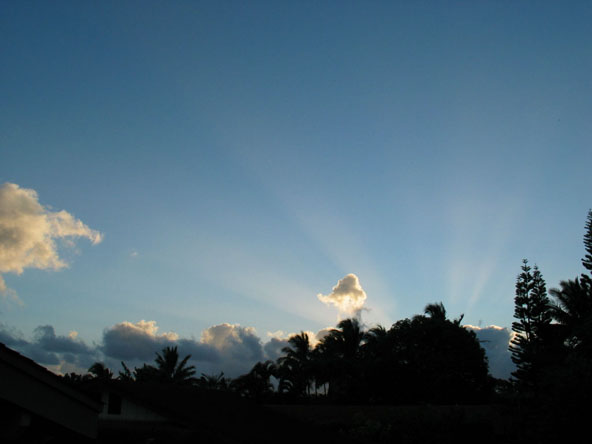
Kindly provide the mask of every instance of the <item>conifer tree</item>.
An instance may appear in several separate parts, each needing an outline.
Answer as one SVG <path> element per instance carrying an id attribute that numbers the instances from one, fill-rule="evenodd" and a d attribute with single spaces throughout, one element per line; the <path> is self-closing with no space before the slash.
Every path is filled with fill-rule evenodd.
<path id="1" fill-rule="evenodd" d="M 551 319 L 549 300 L 547 296 L 546 285 L 541 273 L 536 264 L 532 270 L 524 258 L 521 272 L 518 276 L 516 284 L 515 301 L 515 311 L 514 316 L 516 320 L 512 325 L 512 329 L 516 334 L 509 347 L 512 354 L 512 359 L 517 368 L 513 375 L 523 386 L 531 386 L 536 383 L 536 379 L 540 369 L 540 364 L 544 359 L 544 345 L 542 336 Z"/>
<path id="2" fill-rule="evenodd" d="M 582 274 L 582 280 L 589 288 L 592 287 L 592 210 L 589 210 L 587 217 L 587 221 L 585 227 L 586 231 L 584 235 L 584 244 L 586 252 L 585 256 L 582 259 L 582 263 L 590 275 Z"/>

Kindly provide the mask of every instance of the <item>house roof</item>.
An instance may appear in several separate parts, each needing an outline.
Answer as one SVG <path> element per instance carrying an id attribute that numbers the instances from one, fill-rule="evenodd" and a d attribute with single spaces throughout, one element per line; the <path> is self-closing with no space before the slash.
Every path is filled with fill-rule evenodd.
<path id="1" fill-rule="evenodd" d="M 0 386 L 0 399 L 12 403 L 20 408 L 88 437 L 95 437 L 97 417 L 102 405 L 85 394 L 66 384 L 59 377 L 28 358 L 0 343 L 0 378 L 3 382 Z"/>

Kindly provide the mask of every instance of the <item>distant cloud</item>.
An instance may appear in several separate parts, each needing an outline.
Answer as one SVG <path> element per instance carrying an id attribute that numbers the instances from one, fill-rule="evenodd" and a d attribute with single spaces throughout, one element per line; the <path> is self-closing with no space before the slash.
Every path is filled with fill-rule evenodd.
<path id="1" fill-rule="evenodd" d="M 209 328 L 202 332 L 201 342 L 213 346 L 220 354 L 221 359 L 227 372 L 232 373 L 242 373 L 247 372 L 255 363 L 264 359 L 264 355 L 263 346 L 253 327 L 243 327 L 237 324 L 222 323 Z"/>
<path id="2" fill-rule="evenodd" d="M 276 360 L 283 355 L 282 349 L 288 346 L 288 340 L 276 337 L 271 337 L 269 341 L 263 346 L 263 350 L 265 354 L 266 359 L 275 361 Z"/>
<path id="3" fill-rule="evenodd" d="M 0 341 L 57 373 L 77 372 L 84 373 L 96 361 L 104 362 L 116 373 L 123 359 L 131 368 L 147 363 L 153 363 L 157 352 L 168 346 L 178 346 L 180 356 L 191 355 L 190 363 L 196 366 L 198 373 L 218 373 L 223 370 L 227 376 L 234 377 L 249 371 L 255 363 L 268 359 L 275 360 L 283 355 L 282 349 L 288 345 L 288 339 L 295 333 L 287 334 L 280 331 L 268 334 L 269 340 L 263 344 L 254 328 L 227 323 L 215 325 L 203 331 L 200 339 L 184 338 L 173 332 L 160 333 L 156 322 L 143 320 L 135 323 L 125 321 L 104 329 L 102 343 L 90 346 L 80 339 L 74 330 L 65 335 L 57 335 L 52 325 L 41 325 L 34 330 L 32 340 L 28 340 L 18 331 L 0 323 Z M 487 354 L 491 374 L 497 378 L 509 379 L 514 368 L 508 349 L 509 340 L 514 336 L 510 329 L 496 326 L 480 327 L 465 325 L 464 327 L 475 332 Z M 331 331 L 331 326 L 315 332 L 307 332 L 313 346 Z"/>
<path id="4" fill-rule="evenodd" d="M 46 351 L 63 353 L 82 354 L 91 354 L 94 352 L 85 343 L 77 339 L 76 335 L 71 333 L 67 336 L 57 336 L 55 333 L 54 327 L 50 325 L 44 325 L 36 328 L 34 332 L 35 343 L 41 348 Z"/>
<path id="5" fill-rule="evenodd" d="M 141 320 L 136 323 L 124 321 L 104 330 L 103 335 L 103 351 L 107 356 L 124 360 L 133 360 L 135 359 L 148 361 L 153 359 L 156 353 L 165 347 L 174 345 L 174 343 L 178 338 L 177 334 L 170 332 L 159 334 L 156 321 L 149 321 Z"/>
<path id="6" fill-rule="evenodd" d="M 0 324 L 0 341 L 8 346 L 17 350 L 26 356 L 58 373 L 65 373 L 69 371 L 75 371 L 82 374 L 100 357 L 97 349 L 86 344 L 71 333 L 66 336 L 56 335 L 54 328 L 49 325 L 39 326 L 34 330 L 33 341 L 25 340 L 21 333 Z"/>
<path id="7" fill-rule="evenodd" d="M 25 340 L 19 332 L 0 323 L 0 342 L 10 347 L 23 347 L 28 345 L 28 341 Z"/>
<path id="8" fill-rule="evenodd" d="M 488 359 L 490 372 L 493 377 L 504 379 L 510 379 L 511 373 L 515 370 L 515 366 L 511 359 L 511 355 L 508 348 L 510 342 L 514 335 L 512 331 L 507 328 L 493 325 L 486 327 L 481 327 L 469 325 L 465 325 L 464 327 L 475 332 L 477 337 L 485 351 Z"/>
<path id="9" fill-rule="evenodd" d="M 239 325 L 226 323 L 213 326 L 203 331 L 200 340 L 189 338 L 181 338 L 174 332 L 159 333 L 156 322 L 142 320 L 136 323 L 124 321 L 104 330 L 101 349 L 106 358 L 114 360 L 123 360 L 129 363 L 153 362 L 156 353 L 168 346 L 177 346 L 181 356 L 190 355 L 192 363 L 197 365 L 199 372 L 224 370 L 228 375 L 235 375 L 246 372 L 257 362 L 264 358 L 263 346 L 253 327 L 243 327 Z"/>
<path id="10" fill-rule="evenodd" d="M 319 300 L 327 305 L 332 305 L 338 308 L 340 315 L 359 317 L 362 309 L 367 298 L 365 291 L 361 287 L 358 277 L 354 274 L 349 274 L 337 282 L 337 285 L 333 287 L 332 291 L 329 295 L 317 294 Z"/>
<path id="11" fill-rule="evenodd" d="M 68 266 L 59 256 L 56 240 L 61 239 L 72 245 L 72 238 L 87 237 L 94 245 L 102 241 L 102 234 L 92 229 L 66 211 L 53 212 L 39 203 L 36 191 L 31 189 L 21 188 L 17 185 L 12 183 L 6 183 L 0 186 L 0 294 L 13 298 L 17 295 L 7 287 L 2 274 L 7 273 L 21 274 L 25 268 L 30 268 L 58 270 Z"/>

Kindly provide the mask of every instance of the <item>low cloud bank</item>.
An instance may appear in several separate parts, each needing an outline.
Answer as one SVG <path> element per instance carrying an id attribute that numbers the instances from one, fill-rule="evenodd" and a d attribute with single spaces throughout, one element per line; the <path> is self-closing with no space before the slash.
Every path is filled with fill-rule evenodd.
<path id="1" fill-rule="evenodd" d="M 21 333 L 0 323 L 0 341 L 9 347 L 15 349 L 36 362 L 45 366 L 57 373 L 66 373 L 70 371 L 80 372 L 85 370 L 102 357 L 95 347 L 90 347 L 77 338 L 77 332 L 71 332 L 65 336 L 56 334 L 54 328 L 49 325 L 38 326 L 34 331 L 32 340 L 25 339 Z"/>
<path id="2" fill-rule="evenodd" d="M 120 362 L 124 361 L 131 368 L 153 362 L 157 352 L 168 346 L 177 346 L 181 356 L 191 355 L 190 364 L 195 365 L 198 373 L 216 374 L 222 371 L 228 376 L 235 377 L 249 371 L 255 363 L 269 359 L 275 360 L 283 354 L 281 350 L 289 345 L 288 340 L 294 333 L 287 334 L 280 331 L 268 334 L 268 340 L 264 344 L 253 327 L 244 327 L 237 324 L 223 323 L 208 328 L 202 332 L 200 339 L 184 338 L 173 332 L 160 332 L 156 322 L 142 320 L 135 323 L 124 321 L 103 330 L 102 343 L 89 346 L 73 330 L 66 335 L 57 335 L 52 325 L 41 325 L 34 330 L 31 341 L 27 339 L 18 331 L 0 323 L 0 341 L 28 357 L 58 373 L 78 372 L 83 374 L 95 361 L 103 362 L 116 373 L 121 367 Z M 497 378 L 508 379 L 515 368 L 507 348 L 513 334 L 509 329 L 497 326 L 479 327 L 468 325 L 464 327 L 475 332 L 488 357 L 491 374 Z M 332 328 L 325 328 L 316 333 L 307 331 L 312 345 L 316 345 Z"/>
<path id="3" fill-rule="evenodd" d="M 78 338 L 76 332 L 71 332 L 67 335 L 56 335 L 54 328 L 49 325 L 38 326 L 34 331 L 32 340 L 28 340 L 19 332 L 0 323 L 0 341 L 10 347 L 57 373 L 66 373 L 72 371 L 83 374 L 95 361 L 103 362 L 116 373 L 121 369 L 121 360 L 131 368 L 153 362 L 157 352 L 168 346 L 177 346 L 181 356 L 191 355 L 190 363 L 196 366 L 198 375 L 202 373 L 217 373 L 223 370 L 226 375 L 234 377 L 249 371 L 255 363 L 268 359 L 276 359 L 277 355 L 269 356 L 254 328 L 226 323 L 213 326 L 203 331 L 200 339 L 188 338 L 180 338 L 175 332 L 160 332 L 156 322 L 142 320 L 135 323 L 125 321 L 107 328 L 103 331 L 102 342 L 91 347 Z"/>

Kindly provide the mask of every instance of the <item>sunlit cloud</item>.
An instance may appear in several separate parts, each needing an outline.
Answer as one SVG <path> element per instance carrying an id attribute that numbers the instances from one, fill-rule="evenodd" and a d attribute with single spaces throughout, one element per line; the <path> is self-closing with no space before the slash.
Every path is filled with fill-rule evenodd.
<path id="1" fill-rule="evenodd" d="M 284 355 L 283 349 L 289 346 L 289 339 L 294 336 L 303 332 L 293 333 L 285 333 L 280 330 L 273 332 L 268 332 L 267 335 L 270 338 L 268 342 L 264 344 L 263 348 L 265 353 L 266 359 L 276 360 L 280 357 Z M 311 347 L 316 347 L 322 339 L 330 333 L 333 327 L 326 327 L 315 333 L 311 331 L 302 331 L 308 335 Z"/>
<path id="2" fill-rule="evenodd" d="M 125 361 L 130 368 L 153 362 L 156 354 L 166 347 L 177 347 L 181 356 L 191 355 L 190 363 L 196 366 L 199 373 L 217 373 L 221 371 L 232 377 L 248 372 L 256 362 L 268 359 L 275 360 L 284 354 L 282 350 L 289 345 L 288 339 L 297 333 L 269 332 L 267 342 L 263 342 L 253 327 L 244 327 L 237 324 L 224 323 L 212 326 L 203 331 L 200 339 L 181 337 L 175 332 L 160 332 L 156 321 L 142 321 L 133 323 L 125 321 L 104 329 L 102 343 L 89 345 L 79 338 L 77 331 L 71 331 L 66 335 L 57 335 L 52 325 L 41 325 L 34 330 L 32 339 L 25 338 L 21 332 L 0 323 L 0 341 L 55 372 L 63 374 L 72 371 L 83 374 L 96 361 L 104 362 L 115 372 L 121 368 L 120 361 Z M 475 332 L 487 355 L 491 374 L 498 378 L 509 378 L 515 368 L 507 347 L 514 335 L 510 329 L 493 325 L 485 327 L 466 325 L 464 327 Z M 328 327 L 315 332 L 307 331 L 312 348 L 334 329 Z"/>
<path id="3" fill-rule="evenodd" d="M 387 322 L 390 317 L 386 312 L 396 311 L 397 307 L 397 291 L 395 281 L 385 279 L 380 272 L 380 267 L 366 247 L 359 233 L 348 224 L 346 215 L 341 213 L 339 209 L 332 206 L 324 199 L 321 206 L 315 199 L 307 199 L 301 196 L 297 197 L 286 195 L 283 197 L 294 217 L 309 237 L 315 241 L 323 253 L 341 270 L 356 270 L 359 275 L 363 275 L 366 288 L 372 289 L 373 299 L 373 308 L 364 307 L 372 317 L 374 322 Z"/>
<path id="4" fill-rule="evenodd" d="M 251 174 L 252 179 L 258 181 L 275 198 L 278 208 L 290 215 L 292 220 L 297 223 L 303 234 L 315 244 L 315 251 L 329 260 L 341 271 L 354 270 L 364 276 L 366 288 L 373 290 L 373 306 L 369 314 L 375 322 L 387 322 L 391 315 L 397 308 L 397 290 L 391 279 L 386 279 L 382 273 L 376 259 L 367 248 L 361 229 L 350 224 L 346 213 L 332 202 L 331 196 L 323 195 L 318 188 L 314 186 L 307 190 L 306 184 L 314 184 L 314 180 L 306 180 L 302 174 L 311 170 L 303 164 L 301 169 L 293 167 L 303 160 L 296 156 L 288 162 L 283 161 L 269 169 L 269 163 L 277 154 L 278 141 L 286 139 L 277 133 L 268 143 L 255 142 L 243 133 L 238 140 L 227 132 L 217 134 L 221 141 L 234 152 L 234 161 Z M 244 120 L 240 122 L 247 134 L 253 134 L 253 129 L 258 123 L 247 124 Z M 292 155 L 289 151 L 283 151 L 281 156 Z M 269 136 L 269 128 L 266 128 L 265 134 Z M 302 308 L 306 304 L 297 304 Z M 258 139 L 261 133 L 256 132 Z M 352 209 L 356 204 L 352 201 Z"/>
<path id="5" fill-rule="evenodd" d="M 159 328 L 154 320 L 149 321 L 141 320 L 135 323 L 126 321 L 118 323 L 104 331 L 103 336 L 103 350 L 106 355 L 119 359 L 151 359 L 156 351 L 170 345 L 178 339 L 178 334 L 171 332 L 158 333 Z"/>
<path id="6" fill-rule="evenodd" d="M 69 266 L 59 255 L 56 240 L 61 240 L 71 247 L 74 243 L 72 239 L 83 237 L 89 239 L 93 245 L 102 241 L 102 234 L 90 228 L 81 221 L 64 210 L 55 212 L 39 203 L 36 191 L 32 189 L 21 188 L 17 184 L 5 183 L 0 188 L 0 294 L 13 298 L 17 295 L 8 289 L 1 274 L 12 273 L 19 275 L 27 268 L 33 268 L 47 270 L 59 270 Z"/>
<path id="7" fill-rule="evenodd" d="M 190 361 L 196 365 L 200 372 L 207 371 L 218 372 L 222 370 L 227 374 L 235 376 L 248 370 L 257 362 L 264 359 L 263 346 L 253 327 L 244 327 L 237 324 L 224 323 L 212 326 L 203 331 L 200 339 L 184 338 L 173 332 L 158 333 L 159 328 L 156 321 L 147 321 L 143 320 L 135 323 L 124 321 L 106 329 L 103 334 L 103 342 L 101 349 L 107 359 L 113 359 L 117 364 L 119 360 L 123 360 L 134 366 L 143 362 L 150 362 L 155 358 L 156 354 L 166 347 L 177 347 L 181 356 L 191 355 Z"/>
<path id="8" fill-rule="evenodd" d="M 318 294 L 317 298 L 326 305 L 333 305 L 338 309 L 340 315 L 359 317 L 364 306 L 367 296 L 360 284 L 358 277 L 354 274 L 348 274 L 337 283 L 333 288 L 331 293 L 327 295 Z"/>
<path id="9" fill-rule="evenodd" d="M 292 337 L 304 333 L 308 335 L 309 340 L 311 347 L 315 347 L 321 340 L 325 336 L 334 328 L 332 327 L 327 327 L 320 330 L 316 333 L 309 330 L 290 333 L 284 333 L 283 331 L 279 330 L 275 332 L 268 332 L 267 335 L 270 339 L 270 340 L 275 339 L 280 341 L 284 341 L 287 345 L 287 341 Z"/>

